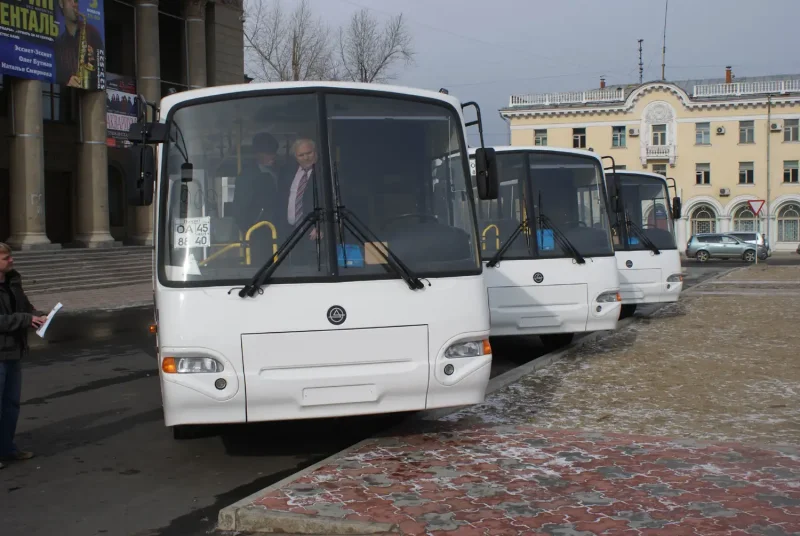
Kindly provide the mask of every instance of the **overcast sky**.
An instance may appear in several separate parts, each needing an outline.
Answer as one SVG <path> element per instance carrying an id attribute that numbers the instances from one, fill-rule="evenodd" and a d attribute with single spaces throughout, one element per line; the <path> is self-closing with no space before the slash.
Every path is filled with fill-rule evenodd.
<path id="1" fill-rule="evenodd" d="M 666 0 L 311 0 L 311 8 L 335 27 L 347 22 L 352 12 L 367 6 L 381 21 L 402 11 L 414 38 L 415 64 L 397 69 L 394 83 L 436 90 L 444 86 L 461 101 L 474 100 L 482 107 L 486 144 L 507 144 L 509 129 L 496 110 L 508 104 L 509 95 L 598 88 L 600 75 L 605 75 L 607 84 L 638 82 L 638 39 L 643 39 L 644 81 L 661 78 L 661 52 Z M 736 76 L 800 73 L 800 55 L 795 45 L 800 17 L 800 0 L 669 0 L 666 41 L 666 79 L 723 77 L 725 65 L 732 65 Z M 472 146 L 477 143 L 477 133 L 469 133 Z M 282 0 L 288 9 L 296 0 Z"/>

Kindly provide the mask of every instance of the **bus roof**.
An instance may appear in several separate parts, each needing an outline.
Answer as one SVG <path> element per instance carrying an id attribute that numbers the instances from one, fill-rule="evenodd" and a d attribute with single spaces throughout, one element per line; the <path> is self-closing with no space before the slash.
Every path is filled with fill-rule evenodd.
<path id="1" fill-rule="evenodd" d="M 531 152 L 554 153 L 558 153 L 571 154 L 579 156 L 590 157 L 595 159 L 602 163 L 600 156 L 596 153 L 592 151 L 577 149 L 556 147 L 540 146 L 486 146 L 493 148 L 496 153 L 511 152 Z M 476 148 L 469 148 L 469 155 L 474 155 Z"/>
<path id="2" fill-rule="evenodd" d="M 314 88 L 325 89 L 347 89 L 374 92 L 393 93 L 398 95 L 413 96 L 440 100 L 452 105 L 455 109 L 461 112 L 461 104 L 459 100 L 450 95 L 434 91 L 402 86 L 367 83 L 315 81 L 290 81 L 284 82 L 247 83 L 207 87 L 180 92 L 161 98 L 161 113 L 162 121 L 169 109 L 182 102 L 190 100 L 232 94 L 245 94 L 260 91 L 302 89 Z"/>

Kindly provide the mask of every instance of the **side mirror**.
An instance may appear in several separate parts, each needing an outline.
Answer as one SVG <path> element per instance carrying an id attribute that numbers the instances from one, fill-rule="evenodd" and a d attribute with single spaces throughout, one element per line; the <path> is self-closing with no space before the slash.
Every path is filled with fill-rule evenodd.
<path id="1" fill-rule="evenodd" d="M 497 160 L 495 151 L 494 149 L 478 148 L 475 152 L 476 179 L 479 199 L 484 200 L 490 200 L 497 199 L 499 186 Z"/>
<path id="2" fill-rule="evenodd" d="M 682 215 L 682 209 L 681 198 L 676 196 L 672 200 L 672 216 L 674 220 L 680 219 Z"/>
<path id="3" fill-rule="evenodd" d="M 128 201 L 130 205 L 137 206 L 148 206 L 152 204 L 154 195 L 155 177 L 155 150 L 153 146 L 147 145 L 134 145 L 129 149 L 131 158 L 130 163 L 130 169 L 126 176 L 126 188 Z"/>

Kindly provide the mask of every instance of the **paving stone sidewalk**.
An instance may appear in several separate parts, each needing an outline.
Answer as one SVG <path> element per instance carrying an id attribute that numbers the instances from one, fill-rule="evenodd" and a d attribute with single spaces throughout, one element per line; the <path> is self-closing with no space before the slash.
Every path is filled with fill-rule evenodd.
<path id="1" fill-rule="evenodd" d="M 800 267 L 749 267 L 722 278 L 730 295 L 702 295 L 717 284 L 702 284 L 688 292 L 679 303 L 663 307 L 650 317 L 640 317 L 627 327 L 570 351 L 564 359 L 489 396 L 486 402 L 384 438 L 376 438 L 283 486 L 267 490 L 238 505 L 238 526 L 222 510 L 220 527 L 296 532 L 363 534 L 385 532 L 414 535 L 589 535 L 593 534 L 772 535 L 800 534 L 800 361 L 796 357 L 800 343 L 798 298 Z M 741 280 L 774 282 L 784 295 L 759 297 L 736 290 Z"/>

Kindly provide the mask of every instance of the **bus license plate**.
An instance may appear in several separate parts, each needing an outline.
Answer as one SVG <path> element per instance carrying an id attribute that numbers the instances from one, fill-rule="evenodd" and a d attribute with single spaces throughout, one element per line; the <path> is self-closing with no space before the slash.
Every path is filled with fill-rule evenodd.
<path id="1" fill-rule="evenodd" d="M 210 217 L 194 217 L 196 218 L 175 219 L 173 229 L 173 247 L 178 248 L 183 248 L 206 247 L 210 245 Z"/>

